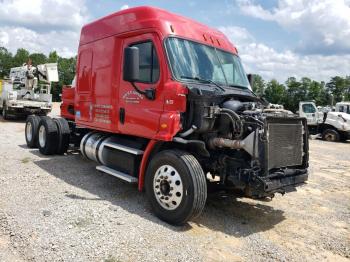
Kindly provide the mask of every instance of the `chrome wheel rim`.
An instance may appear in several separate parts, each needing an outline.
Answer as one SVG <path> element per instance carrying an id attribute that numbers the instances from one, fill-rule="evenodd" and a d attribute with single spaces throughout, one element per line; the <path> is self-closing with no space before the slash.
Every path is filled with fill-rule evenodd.
<path id="1" fill-rule="evenodd" d="M 173 210 L 177 208 L 180 204 L 182 200 L 183 196 L 183 187 L 182 180 L 179 174 L 175 168 L 169 165 L 163 165 L 157 169 L 153 182 L 153 188 L 155 196 L 158 202 L 164 209 L 169 210 Z"/>
<path id="2" fill-rule="evenodd" d="M 26 136 L 28 141 L 32 141 L 32 136 L 33 138 L 32 133 L 32 125 L 29 121 L 26 126 Z"/>
<path id="3" fill-rule="evenodd" d="M 46 130 L 44 126 L 42 126 L 44 125 L 40 126 L 39 131 L 39 143 L 42 148 L 45 147 L 46 141 Z"/>

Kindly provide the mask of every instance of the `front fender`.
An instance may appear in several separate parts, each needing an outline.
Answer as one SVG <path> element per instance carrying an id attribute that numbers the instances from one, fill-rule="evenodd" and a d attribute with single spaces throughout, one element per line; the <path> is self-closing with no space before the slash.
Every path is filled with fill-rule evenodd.
<path id="1" fill-rule="evenodd" d="M 154 138 L 155 140 L 168 141 L 172 141 L 173 137 L 181 130 L 181 126 L 180 113 L 176 112 L 163 112 L 160 117 L 159 129 Z"/>

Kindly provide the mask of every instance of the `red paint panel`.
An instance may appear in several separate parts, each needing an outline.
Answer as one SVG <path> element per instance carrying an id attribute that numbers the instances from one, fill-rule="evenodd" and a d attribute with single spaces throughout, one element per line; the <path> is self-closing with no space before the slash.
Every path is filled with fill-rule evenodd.
<path id="1" fill-rule="evenodd" d="M 75 116 L 71 113 L 74 112 L 68 108 L 73 108 L 74 110 L 74 102 L 75 92 L 76 90 L 70 86 L 63 86 L 62 91 L 62 102 L 60 106 L 61 116 L 67 119 L 74 120 Z"/>
<path id="2" fill-rule="evenodd" d="M 144 180 L 146 169 L 147 164 L 149 159 L 149 157 L 153 149 L 157 142 L 156 140 L 151 140 L 148 144 L 144 152 L 142 160 L 140 166 L 139 174 L 138 189 L 140 191 L 142 191 L 144 184 Z"/>
<path id="3" fill-rule="evenodd" d="M 193 20 L 167 11 L 162 9 L 151 7 L 144 6 L 140 7 L 131 8 L 117 12 L 84 26 L 82 30 L 80 41 L 80 46 L 97 40 L 120 34 L 127 33 L 132 31 L 143 30 L 146 28 L 156 28 L 164 37 L 164 38 L 170 35 L 175 35 L 187 38 L 221 48 L 234 53 L 236 52 L 234 47 L 223 33 Z M 219 40 L 219 43 L 216 41 L 209 39 L 215 39 Z"/>

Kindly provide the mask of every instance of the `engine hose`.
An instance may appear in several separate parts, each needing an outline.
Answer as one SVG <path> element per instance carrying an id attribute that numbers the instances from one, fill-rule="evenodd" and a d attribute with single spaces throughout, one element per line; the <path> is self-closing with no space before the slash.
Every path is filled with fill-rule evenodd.
<path id="1" fill-rule="evenodd" d="M 182 133 L 179 133 L 178 135 L 183 138 L 184 137 L 186 137 L 193 133 L 197 128 L 195 125 L 192 125 L 192 127 L 186 131 Z"/>
<path id="2" fill-rule="evenodd" d="M 231 115 L 229 113 L 223 112 L 221 114 L 226 116 L 230 119 L 232 126 L 233 131 L 236 129 L 235 122 Z"/>
<path id="3" fill-rule="evenodd" d="M 235 137 L 239 138 L 242 137 L 243 133 L 243 126 L 242 121 L 238 114 L 232 110 L 225 108 L 221 108 L 220 111 L 221 113 L 225 113 L 229 114 L 232 118 L 236 119 L 237 121 L 232 120 L 234 119 L 230 120 L 235 122 L 233 122 L 233 125 L 234 127 L 236 123 L 239 126 L 235 128 L 234 128 L 233 132 L 234 131 L 237 129 L 239 129 L 238 135 Z"/>
<path id="4" fill-rule="evenodd" d="M 227 108 L 221 108 L 220 110 L 221 112 L 225 112 L 230 114 L 233 115 L 236 120 L 241 120 L 238 114 L 232 110 Z"/>

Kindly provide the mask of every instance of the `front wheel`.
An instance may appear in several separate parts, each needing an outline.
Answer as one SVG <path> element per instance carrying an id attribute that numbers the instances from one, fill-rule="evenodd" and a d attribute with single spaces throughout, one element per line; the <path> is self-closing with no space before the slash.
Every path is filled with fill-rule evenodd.
<path id="1" fill-rule="evenodd" d="M 147 196 L 156 215 L 161 219 L 171 224 L 180 225 L 200 215 L 205 205 L 207 194 L 207 187 L 205 175 L 197 159 L 192 155 L 183 151 L 171 150 L 167 150 L 159 153 L 153 157 L 148 167 L 145 179 L 145 187 Z"/>
<path id="2" fill-rule="evenodd" d="M 334 142 L 338 142 L 340 139 L 340 135 L 336 130 L 332 129 L 326 129 L 322 134 L 322 138 L 327 141 Z"/>

